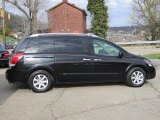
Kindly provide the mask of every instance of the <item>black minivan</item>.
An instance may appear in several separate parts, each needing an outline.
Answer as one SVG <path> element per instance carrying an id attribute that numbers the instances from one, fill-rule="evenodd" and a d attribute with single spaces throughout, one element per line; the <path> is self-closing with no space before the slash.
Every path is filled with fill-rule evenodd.
<path id="1" fill-rule="evenodd" d="M 94 35 L 84 34 L 80 34 L 46 33 L 41 34 L 36 34 L 29 37 L 21 40 L 16 47 L 12 54 L 10 58 L 10 68 L 6 72 L 6 77 L 10 83 L 24 83 L 28 84 L 31 89 L 35 92 L 45 92 L 51 89 L 53 85 L 62 84 L 70 84 L 93 83 L 121 82 L 122 82 L 130 86 L 135 87 L 139 87 L 143 85 L 147 79 L 151 79 L 155 77 L 156 73 L 155 69 L 151 61 L 142 57 L 131 54 L 126 51 L 120 47 L 106 40 Z"/>

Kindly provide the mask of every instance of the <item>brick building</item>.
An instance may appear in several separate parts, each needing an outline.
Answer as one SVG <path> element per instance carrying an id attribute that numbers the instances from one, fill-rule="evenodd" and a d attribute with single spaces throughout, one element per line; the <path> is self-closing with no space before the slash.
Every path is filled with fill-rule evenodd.
<path id="1" fill-rule="evenodd" d="M 73 4 L 69 3 L 67 0 L 63 0 L 62 2 L 48 10 L 47 9 L 48 14 L 49 30 L 49 32 L 55 32 L 72 33 L 85 33 L 86 31 L 86 15 L 87 15 L 85 11 L 86 10 L 81 9 L 77 7 Z"/>

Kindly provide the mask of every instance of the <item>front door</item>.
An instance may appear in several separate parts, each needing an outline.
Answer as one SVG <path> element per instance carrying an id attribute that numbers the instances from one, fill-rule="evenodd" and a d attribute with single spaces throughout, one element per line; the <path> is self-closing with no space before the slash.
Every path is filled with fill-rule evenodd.
<path id="1" fill-rule="evenodd" d="M 101 82 L 107 82 L 122 81 L 124 78 L 124 74 L 126 69 L 127 63 L 125 63 L 125 61 L 123 57 L 119 57 L 120 52 L 121 52 L 116 45 L 113 44 L 104 40 L 94 38 L 92 45 L 93 47 L 93 55 L 92 59 L 93 63 L 93 67 L 94 81 Z"/>

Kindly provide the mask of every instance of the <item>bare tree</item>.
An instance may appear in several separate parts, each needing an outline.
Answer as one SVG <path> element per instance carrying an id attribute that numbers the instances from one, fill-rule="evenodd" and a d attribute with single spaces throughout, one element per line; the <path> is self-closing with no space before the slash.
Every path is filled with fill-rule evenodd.
<path id="1" fill-rule="evenodd" d="M 4 0 L 7 2 L 13 5 L 21 11 L 26 17 L 29 23 L 28 34 L 30 34 L 37 33 L 38 31 L 38 22 L 37 18 L 38 12 L 40 8 L 41 3 L 42 5 L 42 0 Z"/>
<path id="2" fill-rule="evenodd" d="M 133 7 L 134 15 L 133 19 L 134 23 L 135 24 L 139 26 L 142 26 L 144 28 L 148 35 L 147 38 L 151 40 L 160 39 L 160 31 L 159 33 L 160 29 L 160 0 L 133 0 Z"/>

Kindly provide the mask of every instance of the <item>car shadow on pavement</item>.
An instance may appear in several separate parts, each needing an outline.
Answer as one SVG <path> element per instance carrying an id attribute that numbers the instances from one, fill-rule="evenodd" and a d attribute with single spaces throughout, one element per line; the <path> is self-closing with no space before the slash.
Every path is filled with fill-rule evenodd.
<path id="1" fill-rule="evenodd" d="M 18 90 L 21 89 L 28 89 L 28 86 L 26 85 L 17 85 L 9 84 L 5 82 L 4 83 L 0 83 L 0 105 L 1 105 L 11 96 Z"/>
<path id="2" fill-rule="evenodd" d="M 105 87 L 110 86 L 126 86 L 122 83 L 86 83 L 88 84 L 84 83 L 86 84 L 71 84 L 67 85 L 69 84 L 56 85 L 52 88 L 72 88 L 76 87 L 74 88 L 79 87 L 94 87 L 98 86 L 96 87 L 101 86 L 107 86 Z"/>

